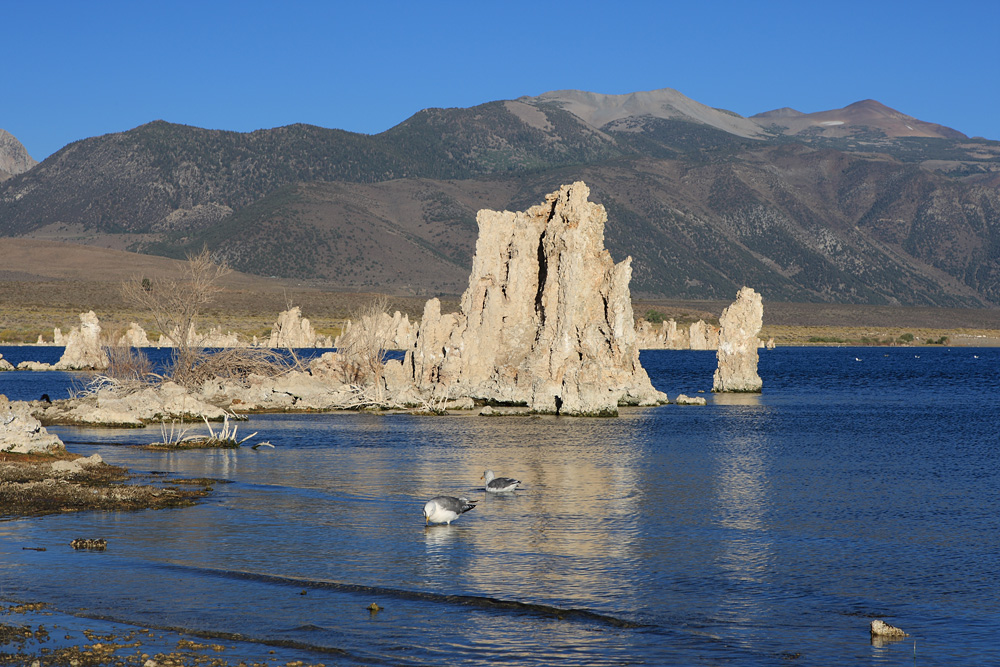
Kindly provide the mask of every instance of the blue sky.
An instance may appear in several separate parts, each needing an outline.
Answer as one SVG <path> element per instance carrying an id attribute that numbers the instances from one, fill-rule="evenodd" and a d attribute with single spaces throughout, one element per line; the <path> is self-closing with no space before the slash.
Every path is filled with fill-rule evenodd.
<path id="1" fill-rule="evenodd" d="M 3 54 L 0 69 L 0 126 L 19 138 L 35 159 L 43 159 L 71 141 L 126 130 L 156 119 L 208 128 L 249 131 L 301 122 L 365 133 L 380 133 L 426 107 L 461 107 L 564 88 L 611 94 L 671 87 L 702 103 L 748 115 L 788 105 L 804 112 L 831 110 L 869 97 L 923 120 L 947 125 L 968 134 L 1000 140 L 1000 2 L 992 0 L 911 1 L 685 2 L 395 2 L 329 2 L 299 1 L 189 2 L 0 0 Z"/>

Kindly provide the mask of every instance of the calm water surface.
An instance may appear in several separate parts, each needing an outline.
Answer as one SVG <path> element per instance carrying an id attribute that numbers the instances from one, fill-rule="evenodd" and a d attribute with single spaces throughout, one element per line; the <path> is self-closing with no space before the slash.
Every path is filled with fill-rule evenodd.
<path id="1" fill-rule="evenodd" d="M 264 656 L 274 643 L 292 643 L 302 658 L 331 664 L 799 665 L 1000 665 L 1000 441 L 1000 349 L 781 348 L 761 354 L 764 391 L 760 396 L 707 396 L 710 405 L 628 409 L 617 419 L 374 416 L 362 414 L 254 416 L 239 429 L 270 441 L 275 449 L 160 453 L 126 446 L 160 439 L 159 428 L 136 431 L 53 427 L 72 451 L 168 477 L 208 477 L 225 480 L 208 501 L 191 508 L 133 513 L 84 513 L 0 522 L 0 597 L 47 602 L 62 613 L 104 617 L 133 625 L 242 634 Z M 715 353 L 658 351 L 641 356 L 655 386 L 673 395 L 710 389 Z M 43 389 L 56 398 L 72 373 L 0 373 L 0 394 L 32 399 Z M 450 526 L 425 527 L 420 509 L 426 499 L 442 493 L 479 499 L 480 505 Z M 509 497 L 483 497 L 479 479 L 486 467 L 522 480 L 524 489 Z M 911 638 L 873 646 L 867 628 L 874 616 L 905 629 Z M 106 553 L 75 552 L 66 545 L 75 537 L 107 537 Z M 365 609 L 374 601 L 385 609 L 374 616 Z"/>

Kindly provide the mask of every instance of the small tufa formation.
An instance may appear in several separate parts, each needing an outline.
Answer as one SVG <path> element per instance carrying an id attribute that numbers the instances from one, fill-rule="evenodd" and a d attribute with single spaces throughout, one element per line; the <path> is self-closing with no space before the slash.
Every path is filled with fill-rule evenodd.
<path id="1" fill-rule="evenodd" d="M 3 359 L 3 355 L 0 353 L 0 371 L 11 371 L 15 370 L 15 367 L 7 361 Z"/>
<path id="2" fill-rule="evenodd" d="M 758 340 L 757 335 L 761 329 L 763 312 L 762 299 L 752 288 L 744 287 L 738 293 L 736 301 L 724 310 L 720 319 L 720 330 L 718 352 L 718 367 L 714 375 L 713 392 L 736 392 L 755 393 L 761 391 L 762 382 L 757 372 L 758 358 Z"/>
<path id="3" fill-rule="evenodd" d="M 658 328 L 641 317 L 637 322 L 636 330 L 637 339 L 640 349 L 706 350 L 717 349 L 719 344 L 719 329 L 701 320 L 691 323 L 687 329 L 679 328 L 676 321 L 672 319 L 661 322 Z"/>
<path id="4" fill-rule="evenodd" d="M 870 630 L 872 637 L 887 638 L 902 638 L 909 635 L 901 629 L 885 623 L 878 619 L 871 621 Z"/>
<path id="5" fill-rule="evenodd" d="M 308 319 L 301 316 L 301 309 L 297 306 L 280 313 L 277 320 L 273 325 L 268 345 L 271 348 L 308 348 L 315 347 L 317 342 L 317 335 Z"/>
<path id="6" fill-rule="evenodd" d="M 616 265 L 604 245 L 605 208 L 588 200 L 589 188 L 581 181 L 548 195 L 544 203 L 519 213 L 482 210 L 478 213 L 479 234 L 468 288 L 461 299 L 461 313 L 441 315 L 438 299 L 427 301 L 415 343 L 407 352 L 402 368 L 421 393 L 442 399 L 470 398 L 491 403 L 526 405 L 534 412 L 573 415 L 615 415 L 620 404 L 655 405 L 667 402 L 666 395 L 654 389 L 640 362 L 630 296 L 631 257 Z"/>
<path id="7" fill-rule="evenodd" d="M 9 401 L 5 395 L 0 394 L 0 451 L 18 453 L 43 453 L 64 448 L 63 444 L 59 437 L 49 433 L 31 413 L 31 406 L 25 401 Z"/>
<path id="8" fill-rule="evenodd" d="M 101 370 L 107 368 L 108 360 L 101 341 L 101 328 L 97 315 L 92 311 L 79 314 L 81 324 L 79 328 L 75 327 L 71 329 L 65 340 L 65 350 L 62 356 L 53 368 L 57 370 Z"/>
<path id="9" fill-rule="evenodd" d="M 410 322 L 408 316 L 395 310 L 394 315 L 390 316 L 385 312 L 379 312 L 376 316 L 376 322 L 357 322 L 347 321 L 341 334 L 334 339 L 332 347 L 340 349 L 351 347 L 353 340 L 358 334 L 358 325 L 376 327 L 378 337 L 385 342 L 386 349 L 399 350 L 406 350 L 412 348 L 416 342 L 417 330 L 417 325 Z"/>
<path id="10" fill-rule="evenodd" d="M 120 346 L 136 348 L 151 347 L 152 345 L 148 338 L 147 333 L 142 326 L 135 322 L 131 322 L 128 329 L 120 338 L 118 342 Z"/>

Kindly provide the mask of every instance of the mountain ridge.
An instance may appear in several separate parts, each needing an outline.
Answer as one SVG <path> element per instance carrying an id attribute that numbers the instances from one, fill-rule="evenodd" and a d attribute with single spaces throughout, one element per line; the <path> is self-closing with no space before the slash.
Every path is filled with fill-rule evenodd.
<path id="1" fill-rule="evenodd" d="M 409 293 L 461 292 L 475 241 L 475 214 L 480 208 L 524 209 L 565 183 L 583 179 L 608 210 L 607 246 L 617 257 L 634 256 L 633 291 L 649 296 L 694 299 L 729 299 L 742 284 L 751 284 L 771 300 L 982 307 L 1000 304 L 1000 142 L 972 139 L 866 99 L 833 112 L 805 114 L 786 107 L 749 118 L 698 103 L 670 88 L 620 96 L 562 90 L 463 108 L 422 110 L 386 132 L 371 136 L 301 124 L 246 133 L 205 129 L 155 121 L 124 132 L 76 141 L 29 170 L 0 183 L 0 235 L 67 240 L 178 257 L 205 244 L 245 272 L 324 281 L 344 289 L 391 289 Z M 894 135 L 900 123 L 946 136 Z"/>

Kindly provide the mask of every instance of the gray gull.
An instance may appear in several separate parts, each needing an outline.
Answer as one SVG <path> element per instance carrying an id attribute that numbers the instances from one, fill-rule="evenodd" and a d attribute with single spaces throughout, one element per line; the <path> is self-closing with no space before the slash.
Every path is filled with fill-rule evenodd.
<path id="1" fill-rule="evenodd" d="M 514 491 L 520 483 L 520 480 L 506 477 L 496 477 L 492 470 L 486 470 L 481 478 L 486 481 L 485 491 L 495 493 L 502 493 Z"/>
<path id="2" fill-rule="evenodd" d="M 425 518 L 425 525 L 431 523 L 444 523 L 449 524 L 463 513 L 468 511 L 476 507 L 475 503 L 470 503 L 467 498 L 457 498 L 449 496 L 437 496 L 428 501 L 424 506 L 423 511 Z"/>

